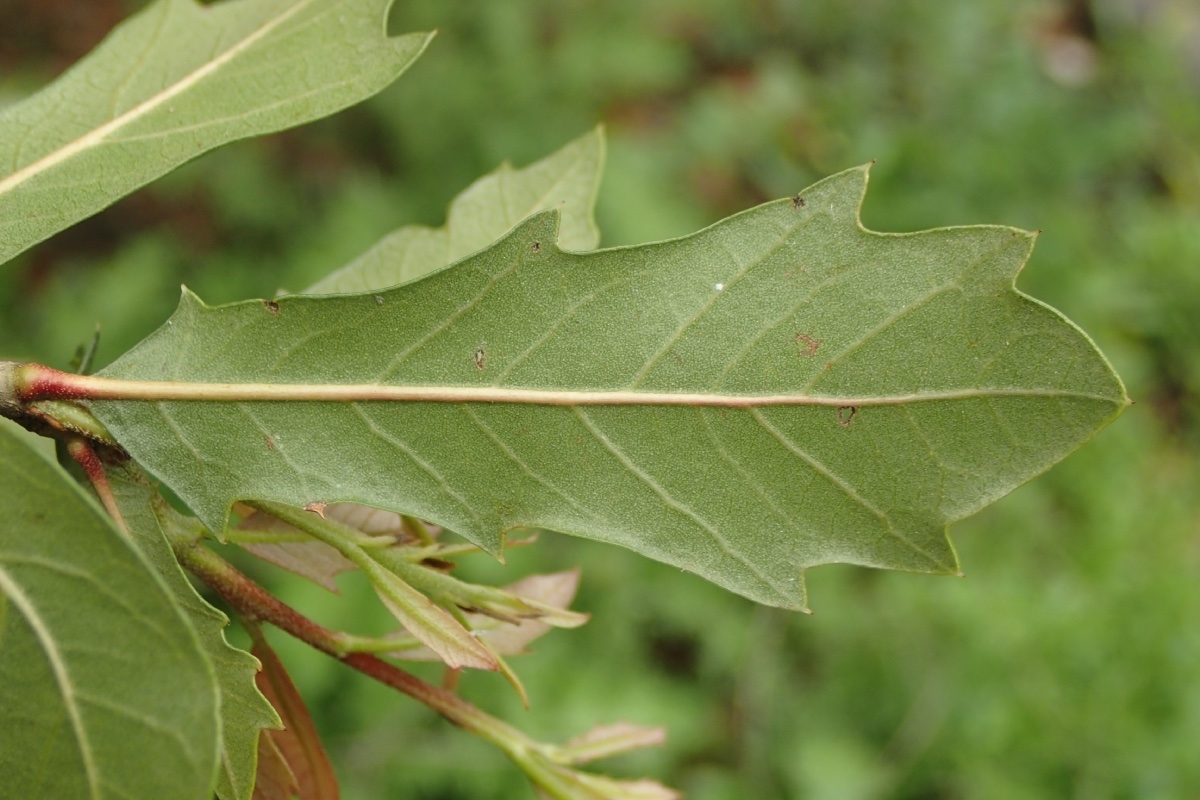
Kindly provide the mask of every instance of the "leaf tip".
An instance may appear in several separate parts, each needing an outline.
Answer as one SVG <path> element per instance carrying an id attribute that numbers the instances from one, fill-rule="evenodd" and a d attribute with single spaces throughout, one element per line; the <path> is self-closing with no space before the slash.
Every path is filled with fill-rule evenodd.
<path id="1" fill-rule="evenodd" d="M 185 284 L 180 284 L 180 307 L 190 306 L 202 309 L 207 307 L 203 300 Z"/>

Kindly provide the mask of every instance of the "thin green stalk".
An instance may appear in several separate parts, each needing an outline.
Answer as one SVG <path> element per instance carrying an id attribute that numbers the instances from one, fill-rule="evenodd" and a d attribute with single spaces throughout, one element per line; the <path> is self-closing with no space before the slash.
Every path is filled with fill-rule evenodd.
<path id="1" fill-rule="evenodd" d="M 496 657 L 442 606 L 417 590 L 395 572 L 386 568 L 373 557 L 376 551 L 364 549 L 355 539 L 362 534 L 343 524 L 326 519 L 315 512 L 267 501 L 247 501 L 248 505 L 309 533 L 315 538 L 333 547 L 357 566 L 375 587 L 382 601 L 405 628 L 441 657 L 447 665 L 456 668 L 465 666 L 493 670 L 499 669 Z"/>

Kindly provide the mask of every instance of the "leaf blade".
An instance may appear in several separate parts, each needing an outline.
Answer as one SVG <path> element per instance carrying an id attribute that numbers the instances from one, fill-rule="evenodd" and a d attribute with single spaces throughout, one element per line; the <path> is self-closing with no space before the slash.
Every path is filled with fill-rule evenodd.
<path id="1" fill-rule="evenodd" d="M 7 794 L 24 797 L 157 798 L 211 798 L 218 752 L 218 699 L 213 673 L 188 622 L 150 568 L 71 482 L 4 429 L 0 429 L 0 500 L 6 511 L 6 523 L 0 527 L 0 605 L 8 608 L 0 635 L 0 704 L 5 710 L 6 724 L 0 727 L 0 760 Z"/>
<path id="2" fill-rule="evenodd" d="M 219 524 L 237 492 L 252 491 L 290 505 L 339 500 L 383 507 L 433 520 L 496 552 L 512 527 L 539 527 L 621 544 L 769 604 L 803 608 L 802 570 L 821 563 L 842 562 L 920 571 L 955 572 L 958 564 L 944 528 L 1059 461 L 1117 414 L 1127 402 L 1122 384 L 1085 334 L 1056 312 L 1012 288 L 1033 242 L 1025 232 L 990 225 L 894 235 L 868 232 L 857 221 L 867 174 L 861 168 L 830 177 L 794 198 L 751 209 L 692 236 L 640 247 L 571 254 L 556 248 L 554 214 L 533 217 L 492 247 L 426 279 L 377 295 L 281 299 L 274 314 L 253 303 L 210 309 L 187 295 L 170 323 L 102 374 L 121 379 L 352 384 L 517 390 L 797 395 L 805 404 L 760 408 L 511 405 L 503 403 L 182 403 L 96 402 L 93 408 L 111 431 L 211 524 Z M 204 465 L 220 453 L 234 465 Z"/>
<path id="3" fill-rule="evenodd" d="M 221 743 L 215 795 L 222 800 L 249 800 L 253 792 L 260 731 L 277 728 L 282 725 L 272 706 L 257 688 L 256 677 L 261 665 L 247 652 L 230 644 L 224 634 L 230 618 L 206 601 L 196 590 L 174 556 L 165 537 L 165 530 L 177 523 L 175 514 L 158 495 L 143 475 L 127 465 L 107 470 L 110 486 L 135 544 L 162 578 L 177 605 L 189 620 L 214 671 L 221 704 Z"/>
<path id="4" fill-rule="evenodd" d="M 388 0 L 344 4 L 331 0 L 247 0 L 204 7 L 190 0 L 161 0 L 120 25 L 96 49 L 45 90 L 0 112 L 0 163 L 7 166 L 0 180 L 0 263 L 207 150 L 236 139 L 276 131 L 330 114 L 376 93 L 403 72 L 428 44 L 429 36 L 415 33 L 389 40 L 383 29 Z"/>

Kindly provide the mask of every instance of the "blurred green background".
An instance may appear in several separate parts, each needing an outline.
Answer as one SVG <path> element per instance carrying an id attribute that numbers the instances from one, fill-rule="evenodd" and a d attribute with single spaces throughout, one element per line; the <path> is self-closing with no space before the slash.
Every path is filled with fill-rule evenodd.
<path id="1" fill-rule="evenodd" d="M 1068 461 L 953 530 L 968 578 L 950 579 L 829 566 L 809 573 L 812 617 L 762 608 L 631 553 L 553 535 L 510 555 L 508 568 L 478 561 L 466 573 L 505 583 L 527 573 L 583 565 L 579 607 L 595 615 L 585 629 L 550 634 L 515 665 L 531 691 L 528 713 L 496 676 L 466 676 L 464 693 L 538 736 L 562 739 L 598 723 L 625 720 L 668 725 L 668 747 L 602 765 L 617 774 L 656 776 L 694 798 L 922 798 L 1194 798 L 1200 796 L 1200 6 L 1193 0 L 971 0 L 959 3 L 816 0 L 509 0 L 497 3 L 400 0 L 391 20 L 394 30 L 441 29 L 430 50 L 397 84 L 366 104 L 304 129 L 234 145 L 200 159 L 0 269 L 0 352 L 61 366 L 101 322 L 101 361 L 109 361 L 167 318 L 184 282 L 212 303 L 302 288 L 404 223 L 440 224 L 449 198 L 501 161 L 534 161 L 603 120 L 609 132 L 609 162 L 597 212 L 605 245 L 636 243 L 686 233 L 760 201 L 791 194 L 829 173 L 877 158 L 863 221 L 876 230 L 905 231 L 953 224 L 1000 223 L 1044 231 L 1019 287 L 1062 310 L 1090 333 L 1124 377 L 1137 405 Z M 348 798 L 532 798 L 521 774 L 489 747 L 329 661 L 280 638 L 278 644 L 326 736 Z M 137 3 L 124 0 L 0 0 L 0 104 L 18 99 L 76 60 Z M 365 630 L 386 627 L 385 616 L 363 584 L 346 578 L 341 601 L 262 568 L 262 579 L 327 623 Z"/>

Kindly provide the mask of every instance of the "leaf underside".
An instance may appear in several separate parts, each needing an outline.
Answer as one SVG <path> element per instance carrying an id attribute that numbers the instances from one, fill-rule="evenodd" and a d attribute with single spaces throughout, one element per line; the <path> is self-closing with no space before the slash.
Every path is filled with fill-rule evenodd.
<path id="1" fill-rule="evenodd" d="M 191 0 L 159 0 L 115 29 L 99 46 L 48 88 L 0 112 L 0 262 L 101 209 L 130 192 L 204 152 L 231 141 L 283 129 L 316 119 L 365 99 L 390 83 L 418 57 L 430 38 L 426 33 L 387 38 L 384 19 L 392 0 L 239 0 L 207 6 Z"/>
<path id="2" fill-rule="evenodd" d="M 0 795 L 15 798 L 118 798 L 153 800 L 206 800 L 211 797 L 218 747 L 218 698 L 213 673 L 188 622 L 148 565 L 67 477 L 0 427 L 0 505 L 4 515 L 0 536 Z"/>
<path id="3" fill-rule="evenodd" d="M 545 528 L 622 545 L 695 573 L 763 603 L 801 609 L 805 603 L 802 570 L 831 561 L 944 574 L 959 569 L 945 529 L 1063 458 L 1119 413 L 1127 401 L 1119 380 L 1086 335 L 1051 308 L 1014 291 L 1013 282 L 1032 248 L 1033 235 L 1003 226 L 974 226 L 895 235 L 865 231 L 857 220 L 868 173 L 862 167 L 825 179 L 796 197 L 760 206 L 685 238 L 643 246 L 573 254 L 558 249 L 556 213 L 534 215 L 495 245 L 421 280 L 378 294 L 291 298 L 210 308 L 188 292 L 167 324 L 100 374 L 114 378 L 179 381 L 410 385 L 798 396 L 798 404 L 747 409 L 651 405 L 566 407 L 477 403 L 367 402 L 95 402 L 95 413 L 140 462 L 169 485 L 209 526 L 220 529 L 234 500 L 248 497 L 302 505 L 311 501 L 363 503 L 428 518 L 497 553 L 507 531 L 523 526 Z"/>
<path id="4" fill-rule="evenodd" d="M 221 745 L 215 793 L 219 800 L 250 800 L 254 787 L 260 731 L 280 727 L 281 722 L 273 707 L 257 688 L 256 677 L 260 664 L 250 653 L 228 644 L 224 632 L 230 619 L 199 595 L 175 558 L 164 536 L 162 526 L 170 524 L 173 512 L 144 477 L 127 467 L 109 469 L 108 476 L 112 490 L 134 542 L 160 576 L 197 633 L 200 643 L 213 667 L 220 696 L 221 722 Z"/>

